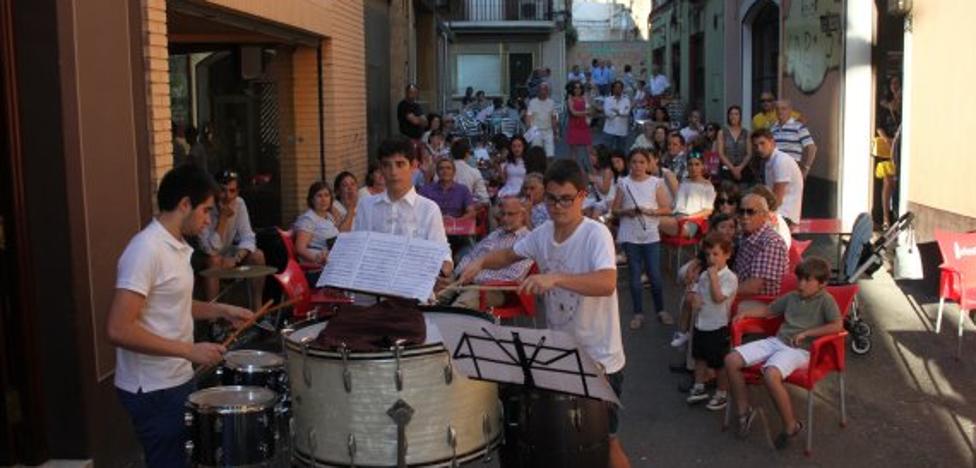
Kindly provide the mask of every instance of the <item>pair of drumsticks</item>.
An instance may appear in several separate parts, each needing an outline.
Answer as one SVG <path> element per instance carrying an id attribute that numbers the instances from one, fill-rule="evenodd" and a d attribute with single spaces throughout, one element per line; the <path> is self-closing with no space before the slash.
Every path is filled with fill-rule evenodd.
<path id="1" fill-rule="evenodd" d="M 250 318 L 228 336 L 221 344 L 224 348 L 229 347 L 242 333 L 258 323 L 259 320 L 271 312 L 277 311 L 296 304 L 300 298 L 295 298 L 272 307 L 273 299 L 267 302 Z M 198 375 L 202 374 L 213 366 L 203 365 L 194 373 Z"/>

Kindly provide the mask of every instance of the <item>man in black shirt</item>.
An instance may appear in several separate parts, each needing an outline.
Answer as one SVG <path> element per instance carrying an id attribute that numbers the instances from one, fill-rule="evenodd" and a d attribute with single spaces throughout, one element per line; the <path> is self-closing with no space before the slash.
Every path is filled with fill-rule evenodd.
<path id="1" fill-rule="evenodd" d="M 405 90 L 405 98 L 401 100 L 397 107 L 397 115 L 400 133 L 411 140 L 419 140 L 428 124 L 425 116 L 420 106 L 416 101 L 419 91 L 416 85 L 410 83 Z"/>

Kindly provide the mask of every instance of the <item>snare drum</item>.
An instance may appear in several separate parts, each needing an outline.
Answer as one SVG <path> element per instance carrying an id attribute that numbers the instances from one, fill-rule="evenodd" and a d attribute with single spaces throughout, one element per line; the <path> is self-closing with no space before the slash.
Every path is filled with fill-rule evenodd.
<path id="1" fill-rule="evenodd" d="M 409 465 L 448 466 L 486 456 L 498 444 L 502 429 L 501 410 L 495 383 L 472 380 L 454 371 L 434 320 L 463 321 L 469 323 L 494 322 L 490 315 L 475 312 L 441 308 L 424 312 L 428 338 L 424 344 L 380 352 L 353 352 L 345 350 L 328 350 L 317 347 L 313 341 L 328 325 L 328 321 L 310 321 L 297 324 L 294 329 L 283 332 L 293 399 L 293 461 L 308 465 L 396 466 L 400 457 Z"/>
<path id="2" fill-rule="evenodd" d="M 256 350 L 236 350 L 225 353 L 224 362 L 218 370 L 223 385 L 236 385 L 265 387 L 275 392 L 284 399 L 288 397 L 288 377 L 285 368 L 285 361 L 282 356 L 268 352 Z"/>
<path id="3" fill-rule="evenodd" d="M 189 395 L 185 420 L 190 430 L 190 440 L 186 445 L 188 456 L 194 466 L 271 466 L 276 455 L 277 421 L 276 409 L 277 395 L 266 388 L 241 386 L 221 386 L 197 391 Z"/>
<path id="4" fill-rule="evenodd" d="M 609 421 L 608 402 L 540 389 L 526 389 L 514 386 L 506 386 L 502 391 L 505 408 L 505 444 L 500 451 L 501 467 L 512 468 L 548 466 L 570 468 L 598 468 L 607 466 L 609 459 Z"/>

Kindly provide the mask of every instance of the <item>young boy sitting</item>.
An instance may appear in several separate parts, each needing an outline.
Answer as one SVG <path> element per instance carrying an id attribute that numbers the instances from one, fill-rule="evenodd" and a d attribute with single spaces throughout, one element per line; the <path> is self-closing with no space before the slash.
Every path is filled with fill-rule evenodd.
<path id="1" fill-rule="evenodd" d="M 714 231 L 706 235 L 703 241 L 703 249 L 706 254 L 708 268 L 700 274 L 693 292 L 689 292 L 686 302 L 690 304 L 691 309 L 697 313 L 694 326 L 692 345 L 692 356 L 695 361 L 694 382 L 686 402 L 692 404 L 707 400 L 709 396 L 705 389 L 705 384 L 711 374 L 717 373 L 718 387 L 707 406 L 709 410 L 721 410 L 727 405 L 728 380 L 721 371 L 729 346 L 729 311 L 738 286 L 737 276 L 726 266 L 733 249 L 731 238 L 720 232 Z"/>
<path id="2" fill-rule="evenodd" d="M 838 306 L 831 295 L 824 290 L 830 274 L 830 265 L 823 258 L 809 257 L 794 269 L 799 282 L 796 291 L 786 294 L 769 305 L 744 311 L 736 316 L 735 321 L 748 317 L 764 317 L 783 314 L 785 319 L 776 336 L 748 343 L 737 347 L 725 357 L 725 363 L 732 394 L 739 414 L 739 436 L 745 438 L 757 413 L 750 405 L 742 369 L 762 362 L 764 382 L 780 414 L 784 430 L 776 437 L 775 446 L 779 449 L 786 447 L 792 438 L 799 434 L 805 426 L 795 418 L 789 395 L 783 382 L 793 371 L 805 368 L 809 364 L 810 355 L 808 350 L 813 340 L 820 336 L 839 332 L 843 330 L 842 318 Z"/>

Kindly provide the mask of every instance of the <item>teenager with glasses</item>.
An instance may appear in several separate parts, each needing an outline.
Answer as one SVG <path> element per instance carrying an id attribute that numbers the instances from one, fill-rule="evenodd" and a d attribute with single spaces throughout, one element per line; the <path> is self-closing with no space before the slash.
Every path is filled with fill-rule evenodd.
<path id="1" fill-rule="evenodd" d="M 471 282 L 481 270 L 502 268 L 524 259 L 533 259 L 542 273 L 527 277 L 520 287 L 521 292 L 544 295 L 547 325 L 551 329 L 568 333 L 574 337 L 586 353 L 602 366 L 613 389 L 619 395 L 622 389 L 625 358 L 621 336 L 616 286 L 617 274 L 612 235 L 606 226 L 583 216 L 582 207 L 586 192 L 586 178 L 576 162 L 568 159 L 557 159 L 545 174 L 545 203 L 551 220 L 538 227 L 511 248 L 496 250 L 471 262 L 459 276 L 462 283 Z M 609 467 L 631 466 L 617 437 L 619 422 L 616 406 L 609 405 L 610 416 Z"/>
<path id="2" fill-rule="evenodd" d="M 651 157 L 645 150 L 637 149 L 629 153 L 630 175 L 619 181 L 612 207 L 612 211 L 620 220 L 617 239 L 622 245 L 627 257 L 629 274 L 629 284 L 634 315 L 630 323 L 630 329 L 640 329 L 644 322 L 643 291 L 641 273 L 645 273 L 651 281 L 651 295 L 660 321 L 665 324 L 674 323 L 671 315 L 664 309 L 663 294 L 663 278 L 660 267 L 660 240 L 659 223 L 660 217 L 671 214 L 671 199 L 665 186 L 665 181 L 658 177 L 649 175 L 648 170 L 652 163 Z"/>

